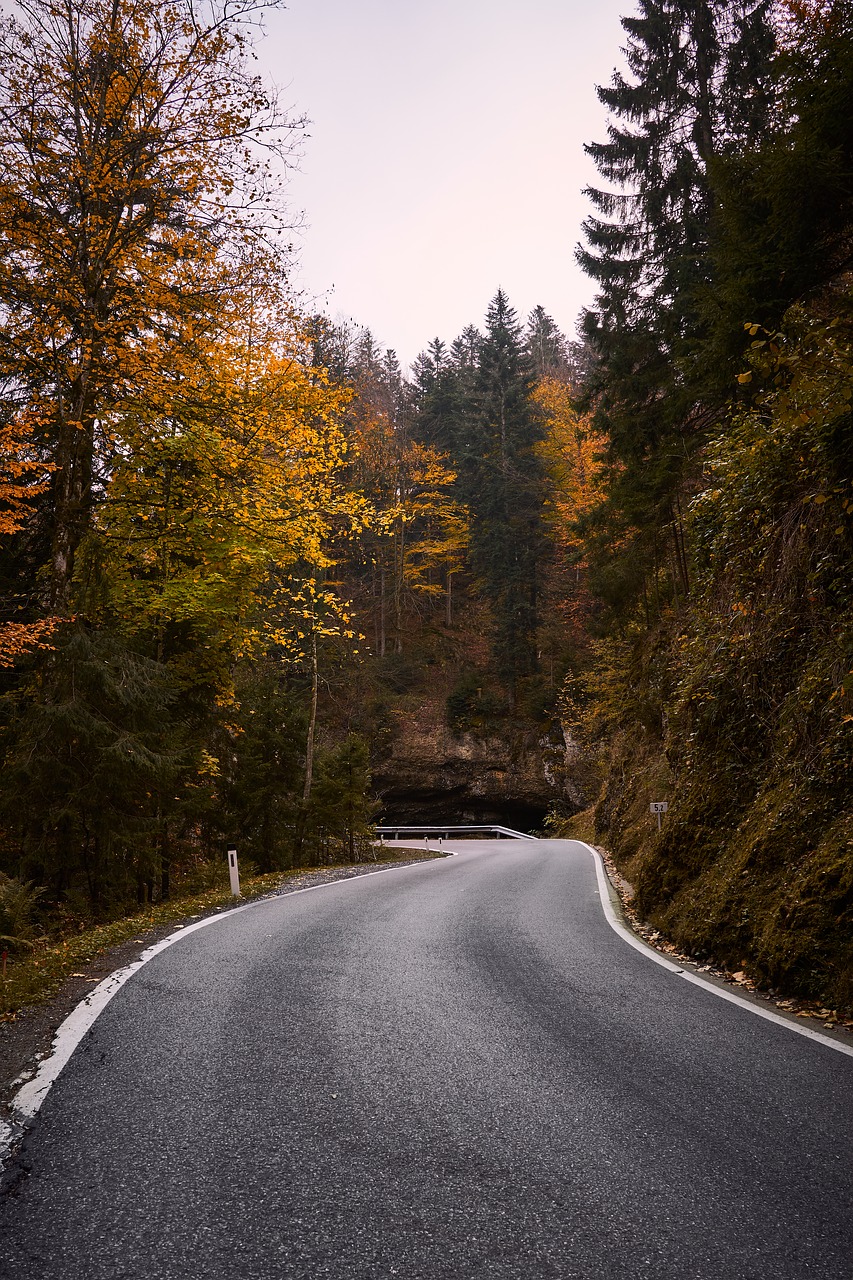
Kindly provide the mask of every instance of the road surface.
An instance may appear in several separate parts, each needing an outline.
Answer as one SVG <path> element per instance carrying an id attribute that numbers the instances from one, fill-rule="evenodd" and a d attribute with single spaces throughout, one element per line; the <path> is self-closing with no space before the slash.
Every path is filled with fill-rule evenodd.
<path id="1" fill-rule="evenodd" d="M 235 1280 L 536 1279 L 587 1280 L 849 1280 L 853 1275 L 853 1059 L 761 1019 L 668 972 L 629 946 L 605 921 L 590 851 L 575 842 L 480 841 L 458 846 L 459 856 L 271 900 L 202 928 L 154 958 L 115 995 L 50 1091 L 21 1155 L 25 1174 L 0 1208 L 0 1274 L 7 1280 Z"/>

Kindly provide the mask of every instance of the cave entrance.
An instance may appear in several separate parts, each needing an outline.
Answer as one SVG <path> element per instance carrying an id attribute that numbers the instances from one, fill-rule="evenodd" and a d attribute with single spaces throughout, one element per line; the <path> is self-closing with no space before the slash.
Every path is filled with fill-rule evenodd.
<path id="1" fill-rule="evenodd" d="M 541 832 L 547 812 L 546 805 L 523 801 L 479 799 L 468 794 L 425 792 L 389 792 L 379 798 L 381 807 L 376 817 L 377 824 L 382 826 L 407 825 L 418 826 L 459 825 L 498 825 L 526 833 Z"/>

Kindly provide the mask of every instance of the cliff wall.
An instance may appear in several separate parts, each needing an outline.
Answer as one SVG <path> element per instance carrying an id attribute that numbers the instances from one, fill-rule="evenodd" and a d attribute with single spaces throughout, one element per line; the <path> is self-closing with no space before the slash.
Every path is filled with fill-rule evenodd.
<path id="1" fill-rule="evenodd" d="M 373 788 L 382 805 L 381 820 L 427 824 L 435 822 L 474 823 L 496 822 L 523 830 L 540 829 L 550 806 L 557 801 L 570 813 L 583 806 L 582 795 L 571 777 L 570 758 L 562 732 L 557 725 L 548 730 L 501 719 L 479 732 L 454 732 L 446 723 L 444 700 L 428 697 L 393 712 L 389 747 L 373 768 Z"/>

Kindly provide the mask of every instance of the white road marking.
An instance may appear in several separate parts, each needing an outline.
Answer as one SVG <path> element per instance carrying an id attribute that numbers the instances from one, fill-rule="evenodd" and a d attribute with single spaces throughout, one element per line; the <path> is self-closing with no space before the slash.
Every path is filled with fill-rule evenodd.
<path id="1" fill-rule="evenodd" d="M 27 1125 L 34 1118 L 53 1084 L 81 1041 L 112 998 L 131 977 L 153 958 L 187 935 L 225 919 L 273 901 L 278 897 L 286 897 L 355 882 L 365 877 L 354 876 L 348 878 L 259 899 L 183 926 L 142 953 L 137 961 L 112 973 L 75 1007 L 57 1030 L 50 1054 L 43 1059 L 34 1077 L 22 1086 L 11 1102 L 12 1124 L 0 1120 L 0 1164 L 5 1159 Z M 683 969 L 645 944 L 619 921 L 610 899 L 609 885 L 600 854 L 591 846 L 581 841 L 574 841 L 590 853 L 594 861 L 600 901 L 608 924 L 625 941 L 648 959 L 716 996 L 767 1020 L 843 1054 L 853 1057 L 853 1048 L 750 1002 L 738 995 L 716 986 L 694 973 Z M 416 863 L 406 867 L 377 867 L 375 871 L 405 870 L 424 864 Z"/>
<path id="2" fill-rule="evenodd" d="M 853 1057 L 853 1048 L 771 1010 L 749 1001 L 732 991 L 719 987 L 693 972 L 683 968 L 661 955 L 643 942 L 618 919 L 610 899 L 609 886 L 601 856 L 593 847 L 582 841 L 575 841 L 590 852 L 594 860 L 600 900 L 607 920 L 613 930 L 635 949 L 651 960 L 691 983 L 755 1015 L 843 1054 Z"/>
<path id="3" fill-rule="evenodd" d="M 364 879 L 364 874 L 320 884 L 282 894 L 273 894 L 204 918 L 192 924 L 176 927 L 174 932 L 142 952 L 138 960 L 109 974 L 73 1009 L 56 1031 L 50 1053 L 41 1062 L 35 1075 L 20 1088 L 10 1103 L 12 1123 L 0 1120 L 0 1166 L 25 1128 L 35 1117 L 50 1089 L 77 1047 L 109 1002 L 127 981 L 152 959 L 184 937 L 198 930 L 277 899 L 351 883 Z M 424 864 L 419 862 L 405 866 L 376 867 L 370 873 L 409 869 Z"/>

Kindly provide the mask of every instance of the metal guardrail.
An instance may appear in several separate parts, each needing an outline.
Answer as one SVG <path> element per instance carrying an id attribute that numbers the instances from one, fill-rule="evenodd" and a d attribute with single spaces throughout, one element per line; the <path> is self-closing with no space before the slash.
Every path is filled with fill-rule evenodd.
<path id="1" fill-rule="evenodd" d="M 526 840 L 534 840 L 538 838 L 526 833 L 522 833 L 499 825 L 439 825 L 427 826 L 399 824 L 377 826 L 376 832 L 379 837 L 398 839 L 409 836 L 429 837 L 450 839 L 455 836 L 461 838 L 471 835 L 489 835 L 495 838 L 510 838 Z"/>

